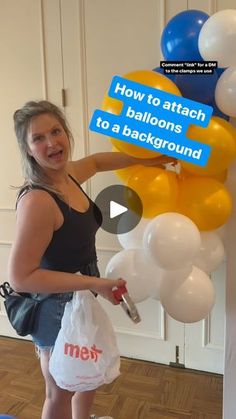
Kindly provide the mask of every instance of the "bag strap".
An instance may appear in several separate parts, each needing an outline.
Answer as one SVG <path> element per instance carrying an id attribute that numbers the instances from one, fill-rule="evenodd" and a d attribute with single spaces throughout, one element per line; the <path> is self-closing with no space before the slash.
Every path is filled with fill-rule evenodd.
<path id="1" fill-rule="evenodd" d="M 48 298 L 50 298 L 51 294 L 42 294 L 45 297 L 41 298 L 38 298 L 41 294 L 35 293 L 34 294 L 23 292 L 17 292 L 12 289 L 9 283 L 10 282 L 5 282 L 0 285 L 0 295 L 4 298 L 6 299 L 8 297 L 13 293 L 17 296 L 26 298 L 30 298 L 34 300 L 39 302 L 44 300 Z"/>
<path id="2" fill-rule="evenodd" d="M 4 282 L 4 283 L 0 285 L 0 295 L 4 298 L 6 299 L 13 291 L 13 289 L 11 288 L 9 283 L 8 282 Z"/>

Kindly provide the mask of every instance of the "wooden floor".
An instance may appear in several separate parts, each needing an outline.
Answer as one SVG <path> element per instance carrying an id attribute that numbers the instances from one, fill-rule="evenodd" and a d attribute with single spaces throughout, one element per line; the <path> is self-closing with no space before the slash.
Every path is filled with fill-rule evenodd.
<path id="1" fill-rule="evenodd" d="M 117 419 L 222 419 L 222 376 L 211 374 L 173 368 L 153 363 L 123 358 L 122 362 L 121 375 L 113 384 L 102 387 L 97 393 L 94 405 L 93 413 L 100 415 L 110 415 Z M 0 337 L 0 412 L 14 415 L 19 419 L 39 419 L 44 396 L 44 386 L 39 367 L 39 363 L 34 353 L 34 348 L 31 342 L 14 339 Z"/>

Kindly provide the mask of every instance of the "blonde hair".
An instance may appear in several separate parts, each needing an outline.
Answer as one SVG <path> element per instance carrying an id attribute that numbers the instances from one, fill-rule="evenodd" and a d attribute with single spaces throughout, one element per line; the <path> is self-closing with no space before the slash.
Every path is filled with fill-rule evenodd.
<path id="1" fill-rule="evenodd" d="M 14 122 L 15 133 L 17 138 L 21 154 L 23 174 L 25 180 L 24 184 L 20 188 L 19 196 L 23 188 L 31 189 L 37 187 L 43 188 L 60 195 L 59 191 L 54 187 L 49 177 L 44 172 L 40 165 L 36 161 L 29 153 L 28 143 L 27 138 L 29 125 L 33 117 L 45 114 L 49 114 L 55 117 L 62 126 L 68 137 L 70 152 L 70 156 L 71 156 L 74 144 L 74 140 L 67 121 L 62 111 L 57 106 L 46 100 L 39 101 L 29 101 L 21 108 L 15 111 L 13 118 Z"/>

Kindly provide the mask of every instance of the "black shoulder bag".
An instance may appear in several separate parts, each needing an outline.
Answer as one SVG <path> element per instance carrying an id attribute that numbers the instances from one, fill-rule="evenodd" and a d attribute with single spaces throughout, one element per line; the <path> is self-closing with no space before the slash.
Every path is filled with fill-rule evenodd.
<path id="1" fill-rule="evenodd" d="M 4 282 L 0 287 L 0 294 L 4 299 L 4 303 L 7 315 L 10 322 L 12 326 L 16 331 L 19 336 L 25 336 L 33 333 L 35 321 L 36 314 L 39 309 L 40 301 L 34 300 L 29 293 L 16 293 L 10 286 L 9 282 Z"/>

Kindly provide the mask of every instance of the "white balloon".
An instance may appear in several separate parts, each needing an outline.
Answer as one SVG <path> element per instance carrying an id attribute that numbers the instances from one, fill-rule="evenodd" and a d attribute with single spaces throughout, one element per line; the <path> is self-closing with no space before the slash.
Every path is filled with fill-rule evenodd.
<path id="1" fill-rule="evenodd" d="M 143 301 L 153 295 L 154 289 L 159 287 L 158 283 L 159 279 L 159 275 L 158 268 L 154 269 L 154 266 L 144 262 L 144 257 L 143 250 L 137 249 L 129 249 L 127 250 L 123 250 L 114 255 L 110 260 L 106 268 L 105 275 L 108 278 L 114 279 L 121 278 L 125 279 L 127 282 L 127 288 L 129 293 L 131 297 L 135 303 Z"/>
<path id="2" fill-rule="evenodd" d="M 135 249 L 142 248 L 142 243 L 144 231 L 149 221 L 150 220 L 144 219 L 146 218 L 141 218 L 141 219 L 136 227 L 130 231 L 126 233 L 116 235 L 121 245 L 124 249 Z M 119 222 L 118 224 L 118 232 L 119 230 Z"/>
<path id="3" fill-rule="evenodd" d="M 209 17 L 203 25 L 200 31 L 198 41 L 199 52 L 205 61 L 218 61 L 218 66 L 224 68 L 236 64 L 236 9 L 226 9 L 218 12 Z"/>
<path id="4" fill-rule="evenodd" d="M 193 269 L 193 265 L 189 264 L 180 269 L 172 270 L 161 270 L 161 278 L 162 284 L 164 280 L 165 281 L 171 284 L 172 283 L 174 287 L 179 285 L 185 281 L 192 271 Z"/>
<path id="5" fill-rule="evenodd" d="M 192 265 L 186 265 L 184 268 L 176 270 L 167 270 L 159 269 L 156 264 L 156 268 L 158 269 L 158 285 L 156 285 L 157 281 L 154 282 L 154 289 L 152 295 L 151 293 L 151 297 L 155 299 L 160 300 L 160 288 L 163 281 L 166 281 L 173 284 L 174 286 L 179 285 L 187 278 L 192 271 L 193 267 Z"/>
<path id="6" fill-rule="evenodd" d="M 232 65 L 223 72 L 217 82 L 215 92 L 215 100 L 218 107 L 223 113 L 232 117 L 236 117 L 236 65 Z"/>
<path id="7" fill-rule="evenodd" d="M 225 244 L 227 232 L 226 231 L 226 225 L 224 225 L 219 228 L 213 231 L 220 237 L 220 238 L 223 243 L 224 244 Z"/>
<path id="8" fill-rule="evenodd" d="M 139 273 L 140 277 L 145 278 L 146 283 L 149 290 L 149 296 L 151 297 L 159 300 L 159 295 L 161 282 L 163 277 L 163 270 L 162 270 L 155 264 L 151 258 L 150 258 L 146 256 L 143 250 L 136 253 L 137 259 L 137 264 L 136 266 Z"/>
<path id="9" fill-rule="evenodd" d="M 193 323 L 201 320 L 207 317 L 213 307 L 215 300 L 215 291 L 212 282 L 206 273 L 193 266 L 193 270 L 187 279 L 179 285 L 173 286 L 173 282 L 169 281 L 162 281 L 160 289 L 160 300 L 164 308 L 169 315 L 176 320 L 185 323 Z"/>
<path id="10" fill-rule="evenodd" d="M 201 232 L 201 243 L 200 250 L 194 262 L 195 266 L 207 273 L 210 273 L 217 269 L 223 261 L 225 256 L 225 252 L 224 247 L 222 241 L 219 236 L 216 232 Z"/>
<path id="11" fill-rule="evenodd" d="M 160 268 L 168 270 L 174 270 L 183 268 L 187 264 L 192 264 L 193 259 L 194 259 L 199 251 L 201 242 L 200 232 L 195 224 L 187 217 L 178 213 L 170 213 L 172 212 L 162 214 L 154 218 L 147 226 L 144 233 L 143 243 L 144 249 L 146 254 L 151 257 Z"/>

